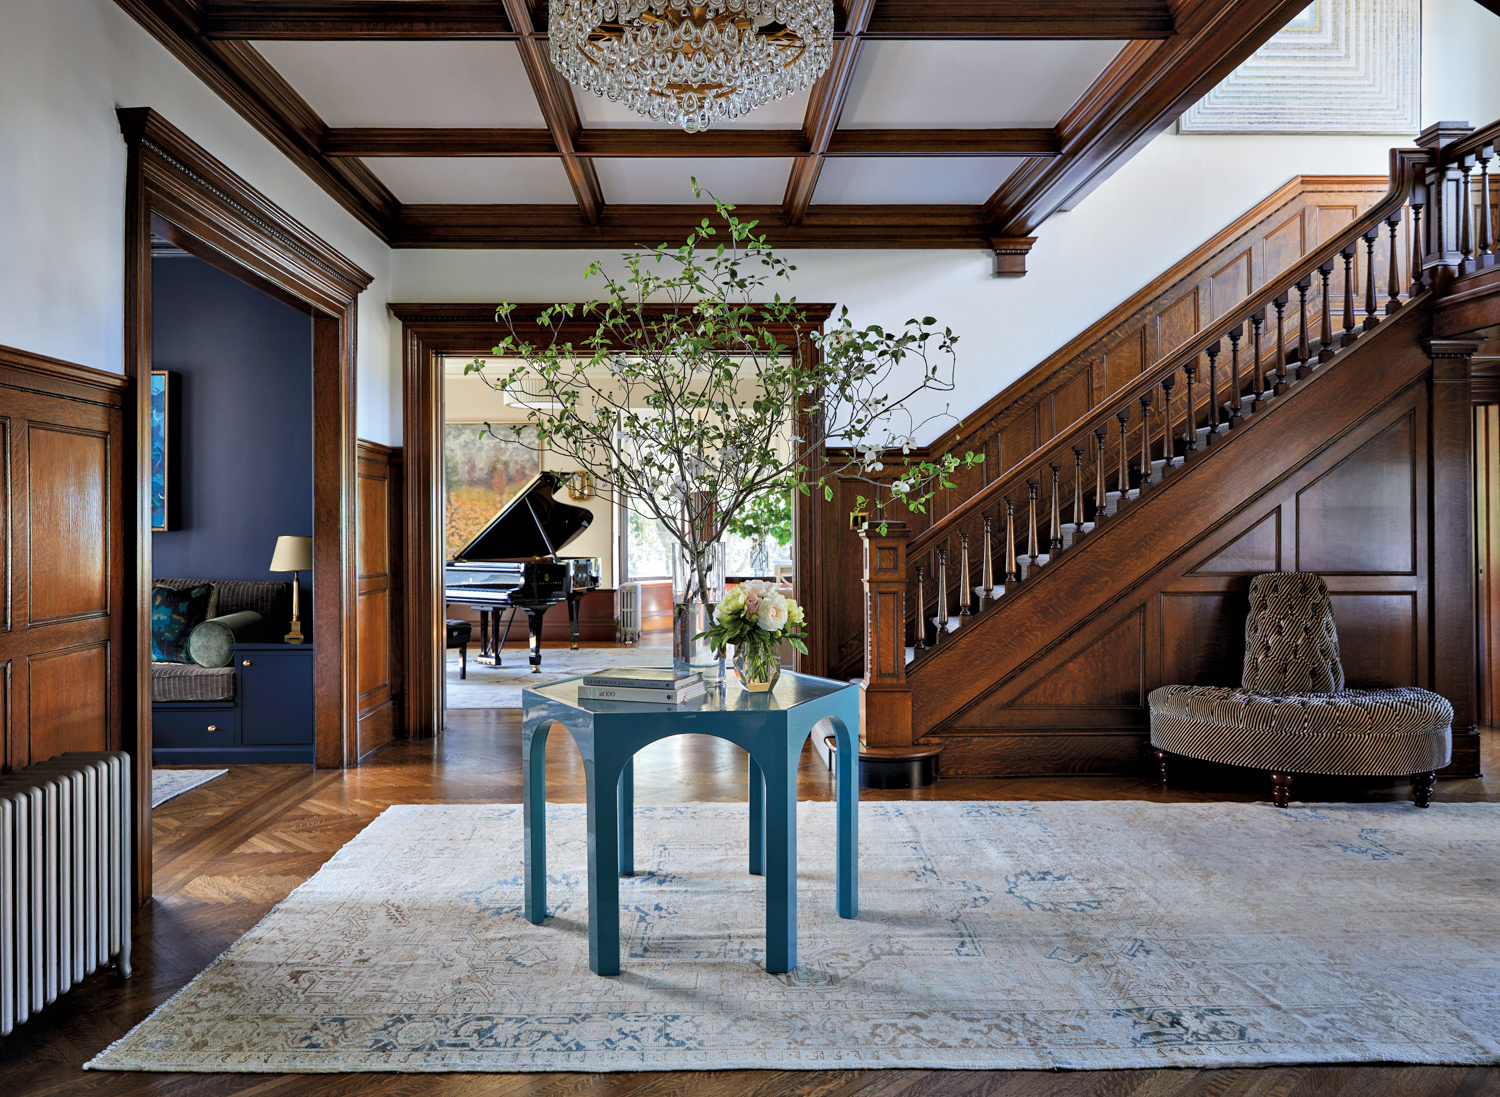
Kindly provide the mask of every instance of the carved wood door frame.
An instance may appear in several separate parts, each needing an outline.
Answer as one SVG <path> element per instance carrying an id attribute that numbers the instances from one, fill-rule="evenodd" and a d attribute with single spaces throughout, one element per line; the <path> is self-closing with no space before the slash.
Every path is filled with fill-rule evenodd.
<path id="1" fill-rule="evenodd" d="M 313 317 L 314 655 L 315 756 L 318 767 L 337 768 L 357 762 L 357 631 L 353 625 L 357 586 L 355 516 L 356 434 L 355 424 L 357 296 L 373 279 L 148 107 L 117 110 L 128 149 L 125 242 L 125 373 L 144 378 L 151 369 L 151 234 L 154 227 L 183 249 Z M 134 599 L 125 604 L 124 667 L 121 684 L 125 742 L 137 760 L 135 875 L 138 902 L 151 896 L 150 780 L 152 738 L 149 654 L 152 570 L 149 505 L 149 385 L 136 384 L 133 412 L 126 415 L 128 445 L 134 455 L 135 506 L 128 507 L 126 576 L 133 574 Z"/>
<path id="2" fill-rule="evenodd" d="M 444 728 L 445 663 L 443 578 L 444 552 L 442 493 L 444 489 L 442 461 L 443 387 L 441 360 L 444 356 L 488 356 L 504 331 L 496 323 L 494 305 L 393 303 L 387 307 L 402 324 L 403 368 L 403 520 L 405 524 L 404 562 L 408 581 L 405 628 L 405 727 L 410 737 L 432 737 Z M 823 507 L 807 508 L 800 495 L 794 511 L 794 567 L 799 583 L 821 570 L 817 555 L 818 531 L 803 528 L 807 522 L 821 522 Z M 598 326 L 582 319 L 565 326 L 562 337 L 578 343 Z M 809 320 L 820 325 L 833 313 L 833 305 L 800 303 Z M 517 317 L 534 317 L 547 306 L 535 304 L 517 304 Z M 813 658 L 821 655 L 820 633 L 808 639 Z M 788 325 L 776 334 L 785 344 L 798 337 Z M 816 347 L 803 332 L 803 354 L 816 353 Z M 799 656 L 799 669 L 809 669 Z"/>

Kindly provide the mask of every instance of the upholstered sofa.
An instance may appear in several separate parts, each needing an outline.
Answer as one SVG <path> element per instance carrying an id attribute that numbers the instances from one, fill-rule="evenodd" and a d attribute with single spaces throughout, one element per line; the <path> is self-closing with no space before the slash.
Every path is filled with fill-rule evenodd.
<path id="1" fill-rule="evenodd" d="M 1274 573 L 1255 576 L 1250 585 L 1242 686 L 1169 685 L 1149 694 L 1151 740 L 1166 784 L 1172 755 L 1270 771 L 1274 804 L 1286 808 L 1294 775 L 1410 776 L 1416 807 L 1428 806 L 1436 772 L 1450 762 L 1453 708 L 1445 698 L 1420 688 L 1346 689 L 1330 595 L 1323 578 L 1311 573 Z"/>
<path id="2" fill-rule="evenodd" d="M 151 666 L 152 703 L 234 701 L 235 673 L 230 663 L 230 645 L 238 643 L 267 643 L 280 641 L 288 630 L 291 614 L 291 585 L 283 581 L 262 581 L 179 579 L 157 579 L 154 584 L 180 591 L 207 584 L 215 588 L 209 604 L 208 619 L 194 627 L 186 646 L 194 662 L 153 662 Z"/>

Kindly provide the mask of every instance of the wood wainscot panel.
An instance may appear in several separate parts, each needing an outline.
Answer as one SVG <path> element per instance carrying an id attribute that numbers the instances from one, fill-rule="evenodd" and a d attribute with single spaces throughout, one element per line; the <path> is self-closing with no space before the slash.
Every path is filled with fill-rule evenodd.
<path id="1" fill-rule="evenodd" d="M 402 653 L 403 611 L 400 602 L 403 533 L 399 519 L 401 503 L 401 450 L 362 440 L 357 445 L 356 535 L 358 586 L 356 619 L 358 632 L 357 685 L 359 716 L 357 728 L 358 754 L 361 758 L 380 745 L 404 733 Z"/>
<path id="2" fill-rule="evenodd" d="M 111 653 L 108 641 L 29 657 L 27 669 L 29 757 L 35 761 L 51 758 L 68 751 L 96 751 L 108 749 L 110 726 Z"/>
<path id="3" fill-rule="evenodd" d="M 1500 724 L 1500 404 L 1485 404 L 1474 407 L 1474 484 L 1477 578 L 1476 591 L 1477 603 L 1478 722 L 1490 726 Z"/>
<path id="4" fill-rule="evenodd" d="M 0 346 L 0 542 L 0 567 L 5 567 L 3 627 L 0 631 L 0 656 L 5 769 L 20 768 L 70 750 L 121 749 L 121 712 L 118 696 L 127 584 L 123 581 L 125 501 L 123 406 L 130 384 L 127 378 Z"/>
<path id="5" fill-rule="evenodd" d="M 1162 356 L 1246 298 L 1385 196 L 1390 182 L 1384 177 L 1304 177 L 1293 180 L 970 414 L 956 431 L 915 456 L 935 457 L 946 451 L 985 453 L 983 474 L 959 481 L 932 501 L 929 515 L 893 515 L 907 521 L 916 537 L 934 518 L 950 513 L 976 490 L 1026 459 L 1038 446 L 1102 404 Z M 809 608 L 815 620 L 826 621 L 832 649 L 827 670 L 834 678 L 859 676 L 863 666 L 861 567 L 857 536 L 845 527 L 854 494 L 870 494 L 867 484 L 839 490 L 821 547 L 825 578 Z M 1403 270 L 1410 248 L 1405 221 L 1398 230 L 1398 254 Z M 1375 251 L 1377 270 L 1387 270 L 1389 242 L 1383 233 Z M 1159 438 L 1165 412 L 1159 398 L 1150 410 L 1154 432 Z M 1209 386 L 1204 383 L 1194 397 L 1204 421 Z M 1228 378 L 1229 354 L 1219 356 L 1220 380 Z M 1316 295 L 1310 304 L 1312 324 L 1318 322 Z M 1182 423 L 1182 403 L 1173 410 L 1176 423 Z M 1269 361 L 1277 356 L 1273 348 L 1263 351 Z M 1342 271 L 1334 282 L 1342 290 Z M 1241 369 L 1254 368 L 1246 357 Z"/>
<path id="6" fill-rule="evenodd" d="M 1418 430 L 1414 413 L 1394 424 L 1297 495 L 1297 570 L 1327 574 L 1413 574 L 1416 566 L 1418 455 Z"/>

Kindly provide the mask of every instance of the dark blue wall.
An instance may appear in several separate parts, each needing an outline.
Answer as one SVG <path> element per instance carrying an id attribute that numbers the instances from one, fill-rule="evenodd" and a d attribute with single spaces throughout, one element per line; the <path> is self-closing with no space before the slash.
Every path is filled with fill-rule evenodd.
<path id="1" fill-rule="evenodd" d="M 181 529 L 153 534 L 153 571 L 157 577 L 268 580 L 290 580 L 290 575 L 268 571 L 277 536 L 312 534 L 312 318 L 191 256 L 156 257 L 152 264 L 153 367 L 179 374 Z M 304 572 L 304 600 L 312 577 Z"/>

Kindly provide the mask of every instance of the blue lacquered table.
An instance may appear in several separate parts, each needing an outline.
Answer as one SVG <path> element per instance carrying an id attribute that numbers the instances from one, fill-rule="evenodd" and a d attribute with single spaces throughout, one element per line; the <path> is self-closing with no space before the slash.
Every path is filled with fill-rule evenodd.
<path id="1" fill-rule="evenodd" d="M 857 916 L 858 784 L 856 770 L 859 705 L 858 685 L 785 672 L 770 692 L 751 693 L 732 680 L 681 706 L 651 705 L 578 698 L 581 677 L 523 690 L 523 811 L 525 827 L 525 909 L 528 920 L 539 925 L 546 917 L 545 808 L 545 743 L 553 724 L 561 724 L 571 734 L 581 753 L 586 779 L 590 967 L 598 975 L 616 975 L 620 972 L 619 875 L 633 875 L 633 756 L 646 745 L 671 736 L 692 733 L 712 735 L 738 745 L 749 753 L 749 873 L 766 877 L 766 970 L 776 974 L 796 967 L 796 787 L 801 750 L 815 724 L 829 718 L 838 741 L 836 890 L 838 914 L 847 919 Z"/>

